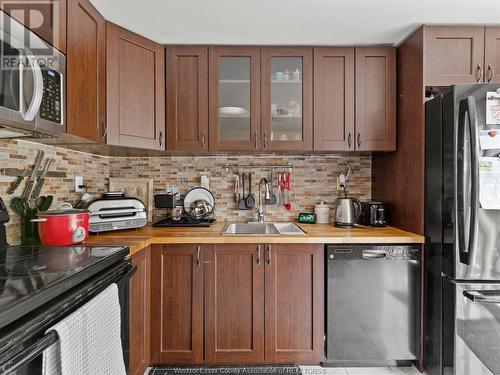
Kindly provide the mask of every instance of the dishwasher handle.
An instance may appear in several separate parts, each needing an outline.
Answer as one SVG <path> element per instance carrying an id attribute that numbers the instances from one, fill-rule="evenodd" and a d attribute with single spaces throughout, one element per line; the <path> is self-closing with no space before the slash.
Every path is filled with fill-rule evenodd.
<path id="1" fill-rule="evenodd" d="M 381 260 L 385 259 L 389 256 L 388 255 L 387 251 L 383 250 L 363 250 L 362 254 L 362 258 L 366 260 Z"/>
<path id="2" fill-rule="evenodd" d="M 486 291 L 474 290 L 467 290 L 463 292 L 464 296 L 469 299 L 473 302 L 482 303 L 496 304 L 500 304 L 500 290 L 492 291 L 484 290 Z"/>

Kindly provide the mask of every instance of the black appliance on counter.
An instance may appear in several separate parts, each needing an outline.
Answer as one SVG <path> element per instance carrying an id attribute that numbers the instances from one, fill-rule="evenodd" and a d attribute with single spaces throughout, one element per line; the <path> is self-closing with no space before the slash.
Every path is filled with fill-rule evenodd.
<path id="1" fill-rule="evenodd" d="M 361 211 L 359 219 L 359 223 L 366 226 L 382 227 L 387 225 L 388 219 L 388 214 L 386 205 L 384 203 L 371 201 L 372 202 L 361 202 Z"/>
<path id="2" fill-rule="evenodd" d="M 96 296 L 114 282 L 118 285 L 121 310 L 122 342 L 125 364 L 128 369 L 129 355 L 129 290 L 128 283 L 137 268 L 126 258 L 130 250 L 126 247 L 93 247 L 83 246 L 61 247 L 35 246 L 8 246 L 5 234 L 5 224 L 10 218 L 0 197 L 0 374 L 33 375 L 42 374 L 42 352 L 59 339 L 54 330 L 46 334 L 47 330 Z"/>
<path id="3" fill-rule="evenodd" d="M 500 125 L 497 112 L 492 118 L 497 117 L 495 121 L 487 120 L 487 108 L 492 105 L 494 111 L 498 112 L 500 93 L 498 84 L 451 85 L 450 91 L 431 100 L 426 103 L 425 152 L 425 173 L 426 301 L 424 349 L 424 366 L 428 374 L 452 373 L 456 375 L 489 374 L 500 374 L 500 209 L 500 199 L 496 197 L 498 189 L 496 176 L 500 174 L 500 148 L 499 143 Z M 486 99 L 492 95 L 499 97 L 495 99 Z"/>

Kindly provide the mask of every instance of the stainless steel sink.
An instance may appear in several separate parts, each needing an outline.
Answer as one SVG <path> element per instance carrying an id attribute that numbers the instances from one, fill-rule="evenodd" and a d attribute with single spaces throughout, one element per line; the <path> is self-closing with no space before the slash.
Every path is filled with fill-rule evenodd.
<path id="1" fill-rule="evenodd" d="M 220 234 L 227 235 L 305 235 L 305 232 L 300 229 L 299 227 L 292 223 L 231 223 L 226 226 Z"/>
<path id="2" fill-rule="evenodd" d="M 292 223 L 274 223 L 274 225 L 280 234 L 285 235 L 305 235 L 305 232 L 299 227 L 296 224 Z"/>

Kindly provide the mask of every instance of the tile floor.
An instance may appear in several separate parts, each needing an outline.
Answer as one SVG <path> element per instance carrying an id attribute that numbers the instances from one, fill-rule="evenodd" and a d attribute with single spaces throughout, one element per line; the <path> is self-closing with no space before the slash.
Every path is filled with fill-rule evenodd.
<path id="1" fill-rule="evenodd" d="M 369 368 L 371 367 L 349 368 L 325 368 L 317 366 L 300 366 L 302 371 L 302 375 L 422 375 L 416 368 L 412 367 L 393 367 L 389 368 L 379 367 Z"/>
<path id="2" fill-rule="evenodd" d="M 371 368 L 367 367 L 361 368 L 325 368 L 318 366 L 300 366 L 302 371 L 302 375 L 422 375 L 416 368 L 412 367 L 399 367 L 385 368 L 379 367 Z M 144 375 L 148 375 L 151 369 L 148 369 Z"/>

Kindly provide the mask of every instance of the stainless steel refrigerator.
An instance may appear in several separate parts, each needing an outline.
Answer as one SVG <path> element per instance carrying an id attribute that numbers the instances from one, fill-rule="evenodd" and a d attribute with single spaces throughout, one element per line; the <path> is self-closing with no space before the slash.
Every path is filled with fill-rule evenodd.
<path id="1" fill-rule="evenodd" d="M 424 365 L 428 374 L 448 374 L 467 375 L 500 374 L 500 120 L 500 85 L 491 84 L 453 85 L 449 92 L 426 102 L 425 153 L 426 176 L 425 181 L 425 291 Z"/>

